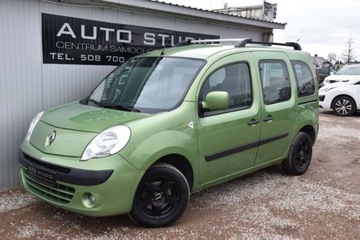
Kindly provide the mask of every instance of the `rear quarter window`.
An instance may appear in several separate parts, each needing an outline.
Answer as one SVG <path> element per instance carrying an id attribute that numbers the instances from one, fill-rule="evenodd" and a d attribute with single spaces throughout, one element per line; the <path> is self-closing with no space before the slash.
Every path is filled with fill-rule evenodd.
<path id="1" fill-rule="evenodd" d="M 297 87 L 298 97 L 303 97 L 307 96 L 312 95 L 315 93 L 315 80 L 312 73 L 310 68 L 305 62 L 299 61 L 291 61 L 294 73 L 296 79 Z"/>

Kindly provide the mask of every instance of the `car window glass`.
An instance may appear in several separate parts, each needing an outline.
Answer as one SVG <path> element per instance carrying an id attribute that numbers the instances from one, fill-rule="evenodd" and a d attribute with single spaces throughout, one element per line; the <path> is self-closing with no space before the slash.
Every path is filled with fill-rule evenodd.
<path id="1" fill-rule="evenodd" d="M 299 61 L 292 61 L 293 70 L 296 78 L 297 86 L 298 97 L 301 97 L 310 95 L 314 94 L 315 90 L 314 80 L 313 76 L 309 67 L 306 63 Z"/>
<path id="2" fill-rule="evenodd" d="M 354 65 L 345 65 L 342 67 L 336 72 L 335 71 L 335 75 L 360 75 L 360 65 L 356 64 L 352 64 Z"/>
<path id="3" fill-rule="evenodd" d="M 287 68 L 285 62 L 281 60 L 261 60 L 259 66 L 264 99 L 264 103 L 267 105 L 285 101 L 289 100 L 291 97 L 291 87 Z"/>
<path id="4" fill-rule="evenodd" d="M 194 59 L 179 58 L 161 57 L 157 58 L 153 57 L 145 57 L 143 58 L 135 58 L 125 63 L 108 75 L 98 86 L 93 92 L 89 98 L 91 104 L 94 103 L 101 107 L 132 111 L 132 110 L 147 113 L 155 113 L 169 111 L 180 105 L 188 90 L 193 80 L 205 63 L 205 61 Z"/>
<path id="5" fill-rule="evenodd" d="M 235 64 L 227 65 L 218 69 L 209 76 L 202 87 L 200 95 L 200 101 L 205 100 L 207 94 L 212 91 L 226 91 L 229 95 L 229 109 L 244 108 L 251 106 L 252 102 L 251 77 L 250 76 L 249 67 L 247 63 L 237 63 Z"/>

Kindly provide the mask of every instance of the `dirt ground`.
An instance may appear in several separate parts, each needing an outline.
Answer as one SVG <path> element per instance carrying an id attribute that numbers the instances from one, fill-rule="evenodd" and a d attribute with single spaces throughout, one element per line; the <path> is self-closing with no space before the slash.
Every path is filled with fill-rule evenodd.
<path id="1" fill-rule="evenodd" d="M 1 239 L 267 239 L 360 239 L 360 114 L 350 117 L 337 117 L 332 112 L 320 110 L 320 132 L 314 149 L 312 163 L 307 173 L 298 177 L 286 176 L 279 167 L 275 166 L 192 195 L 189 207 L 183 216 L 171 227 L 155 229 L 147 229 L 137 226 L 126 216 L 99 218 L 86 217 L 65 211 L 38 200 L 20 189 L 11 190 L 0 194 L 0 233 Z"/>

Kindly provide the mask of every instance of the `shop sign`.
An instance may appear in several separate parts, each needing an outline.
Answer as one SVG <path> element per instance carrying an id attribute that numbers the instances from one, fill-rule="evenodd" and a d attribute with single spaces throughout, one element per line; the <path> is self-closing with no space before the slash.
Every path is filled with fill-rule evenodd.
<path id="1" fill-rule="evenodd" d="M 130 25 L 97 21 L 56 15 L 42 13 L 42 34 L 43 56 L 43 63 L 48 64 L 80 64 L 103 65 L 119 65 L 133 56 L 161 48 L 174 46 L 179 42 L 190 39 L 198 40 L 201 39 L 215 39 L 220 37 L 217 35 L 212 35 L 168 30 Z"/>

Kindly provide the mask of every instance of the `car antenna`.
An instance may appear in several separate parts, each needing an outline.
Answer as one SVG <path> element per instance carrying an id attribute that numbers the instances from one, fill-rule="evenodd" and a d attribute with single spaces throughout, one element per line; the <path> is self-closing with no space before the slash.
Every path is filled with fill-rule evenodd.
<path id="1" fill-rule="evenodd" d="M 160 56 L 164 55 L 165 47 L 166 46 L 164 46 L 160 55 L 162 55 Z"/>

